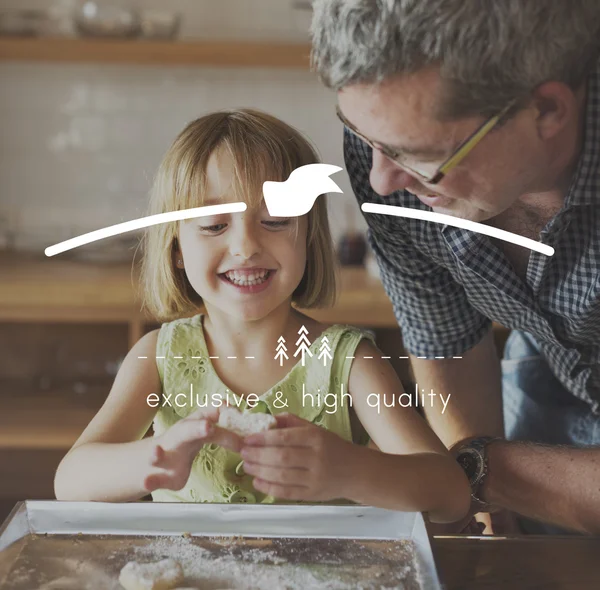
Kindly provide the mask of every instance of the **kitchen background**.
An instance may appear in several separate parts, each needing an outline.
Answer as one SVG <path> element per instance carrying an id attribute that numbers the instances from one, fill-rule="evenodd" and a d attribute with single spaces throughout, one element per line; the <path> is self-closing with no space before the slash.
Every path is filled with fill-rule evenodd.
<path id="1" fill-rule="evenodd" d="M 342 128 L 334 113 L 335 98 L 308 69 L 310 4 L 288 0 L 139 0 L 134 3 L 116 0 L 93 3 L 68 0 L 0 0 L 0 339 L 0 522 L 19 499 L 53 497 L 53 477 L 56 466 L 105 399 L 120 362 L 133 342 L 156 324 L 141 312 L 130 267 L 134 244 L 130 235 L 106 240 L 49 260 L 42 255 L 45 247 L 74 235 L 143 216 L 151 179 L 164 151 L 187 122 L 211 110 L 242 106 L 262 108 L 297 127 L 314 141 L 325 162 L 342 166 Z M 376 276 L 360 265 L 346 266 L 342 274 L 343 294 L 336 308 L 317 313 L 321 321 L 359 323 L 378 330 L 381 342 L 393 347 L 396 356 L 403 354 L 391 307 Z M 345 171 L 334 177 L 345 193 L 330 196 L 332 230 L 337 244 L 348 233 L 364 232 L 365 226 L 351 192 Z M 173 39 L 93 39 L 89 34 L 114 33 L 117 25 L 127 34 L 127 13 L 133 6 L 141 17 L 143 35 L 170 36 L 170 13 L 181 17 Z M 361 244 L 354 239 L 354 248 L 340 248 L 340 254 L 361 256 Z M 209 59 L 194 57 L 200 45 L 212 53 Z M 406 366 L 406 360 L 396 359 L 397 366 Z M 239 43 L 249 43 L 247 52 Z"/>
<path id="2" fill-rule="evenodd" d="M 308 135 L 317 146 L 325 162 L 343 166 L 340 124 L 334 114 L 335 95 L 323 87 L 307 68 L 296 69 L 252 67 L 238 68 L 175 66 L 2 62 L 0 66 L 0 150 L 0 241 L 14 241 L 17 247 L 40 251 L 50 243 L 97 228 L 142 216 L 152 175 L 166 148 L 188 121 L 215 109 L 243 106 L 257 107 L 280 117 Z M 141 10 L 168 10 L 182 15 L 178 40 L 208 39 L 308 43 L 309 8 L 305 3 L 296 8 L 292 0 L 173 0 L 139 0 L 134 5 Z M 346 194 L 331 196 L 333 230 L 337 238 L 350 225 L 363 223 L 343 172 L 335 177 Z M 0 10 L 53 9 L 50 14 L 57 19 L 64 13 L 67 31 L 70 14 L 81 4 L 74 2 L 0 0 Z M 126 2 L 99 2 L 105 5 L 128 7 Z"/>
<path id="3" fill-rule="evenodd" d="M 135 244 L 130 235 L 103 241 L 48 260 L 42 255 L 45 247 L 75 235 L 143 216 L 152 176 L 166 148 L 187 122 L 209 111 L 238 106 L 256 107 L 276 115 L 300 129 L 314 141 L 325 162 L 343 166 L 341 125 L 334 114 L 335 97 L 308 69 L 310 3 L 291 0 L 157 0 L 78 2 L 71 0 L 0 0 L 0 523 L 19 499 L 53 498 L 53 477 L 56 466 L 105 399 L 121 361 L 134 341 L 157 324 L 140 310 L 131 262 Z M 411 380 L 408 365 L 390 303 L 369 257 L 363 260 L 365 227 L 344 171 L 333 177 L 345 193 L 330 195 L 331 224 L 341 260 L 341 294 L 335 308 L 315 311 L 311 315 L 327 323 L 351 323 L 375 330 L 381 351 L 390 356 L 402 380 Z M 89 36 L 114 34 L 117 28 L 134 39 L 94 39 Z M 141 20 L 130 19 L 132 6 L 141 14 Z M 172 27 L 171 15 L 179 15 L 179 27 Z"/>

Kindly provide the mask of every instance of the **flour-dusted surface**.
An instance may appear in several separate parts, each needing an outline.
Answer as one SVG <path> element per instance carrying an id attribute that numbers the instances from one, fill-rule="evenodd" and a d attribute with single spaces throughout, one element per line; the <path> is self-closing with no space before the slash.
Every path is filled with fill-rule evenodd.
<path id="1" fill-rule="evenodd" d="M 155 561 L 147 563 L 133 562 L 128 562 L 122 569 L 119 576 L 119 582 L 125 590 L 173 590 L 178 584 L 182 582 L 184 576 L 182 568 L 178 561 L 171 558 L 167 558 L 159 561 Z"/>
<path id="2" fill-rule="evenodd" d="M 0 581 L 0 590 L 123 590 L 118 581 L 119 573 L 127 562 L 151 563 L 170 558 L 178 561 L 183 568 L 184 578 L 178 586 L 210 590 L 226 589 L 237 590 L 392 590 L 425 590 L 420 587 L 413 543 L 405 540 L 390 541 L 308 538 L 272 538 L 176 536 L 129 537 L 110 535 L 83 535 L 79 536 L 51 535 L 43 536 L 31 535 L 4 582 Z"/>

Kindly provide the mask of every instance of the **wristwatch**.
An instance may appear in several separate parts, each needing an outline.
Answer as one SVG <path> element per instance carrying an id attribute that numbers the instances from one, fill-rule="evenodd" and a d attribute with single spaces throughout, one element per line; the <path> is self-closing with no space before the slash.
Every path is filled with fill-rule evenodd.
<path id="1" fill-rule="evenodd" d="M 487 454 L 486 449 L 487 445 L 496 440 L 503 440 L 499 437 L 484 436 L 472 439 L 459 447 L 456 452 L 456 460 L 465 472 L 471 487 L 471 498 L 481 507 L 481 511 L 489 511 L 492 506 L 479 498 L 479 494 L 484 480 L 488 471 Z"/>

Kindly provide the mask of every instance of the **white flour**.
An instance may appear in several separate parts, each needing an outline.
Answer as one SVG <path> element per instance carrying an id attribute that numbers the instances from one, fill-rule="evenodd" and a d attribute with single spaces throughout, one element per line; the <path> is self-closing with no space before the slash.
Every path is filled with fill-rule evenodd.
<path id="1" fill-rule="evenodd" d="M 186 585 L 201 583 L 201 590 L 212 590 L 230 588 L 237 590 L 277 589 L 282 590 L 305 590 L 312 588 L 351 590 L 352 586 L 344 585 L 325 585 L 309 571 L 283 564 L 285 560 L 278 558 L 274 553 L 252 549 L 244 553 L 245 558 L 249 557 L 251 561 L 241 561 L 228 552 L 225 556 L 211 557 L 211 552 L 193 544 L 193 540 L 182 537 L 164 537 L 153 540 L 149 545 L 136 548 L 136 554 L 154 559 L 160 559 L 164 557 L 172 557 L 180 562 L 184 569 Z M 276 567 L 269 567 L 263 564 L 271 560 L 280 564 Z"/>
<path id="2" fill-rule="evenodd" d="M 371 583 L 364 585 L 355 578 L 348 581 L 342 581 L 333 573 L 335 568 L 326 571 L 323 567 L 289 563 L 274 551 L 267 549 L 271 542 L 258 539 L 245 541 L 257 546 L 240 548 L 235 539 L 208 538 L 216 547 L 217 557 L 212 551 L 196 545 L 192 539 L 181 536 L 153 537 L 148 543 L 135 548 L 136 559 L 140 561 L 152 561 L 170 557 L 180 562 L 184 570 L 186 584 L 192 586 L 196 585 L 203 590 L 229 589 L 242 590 L 306 590 L 310 589 L 345 590 L 355 590 L 371 588 L 384 588 L 375 581 L 381 574 L 380 568 L 373 566 L 372 570 Z M 393 586 L 385 586 L 389 590 L 399 590 L 405 587 L 401 580 L 410 575 L 410 566 L 402 567 L 395 570 L 395 578 L 400 582 Z M 326 564 L 342 565 L 339 559 L 329 559 Z"/>

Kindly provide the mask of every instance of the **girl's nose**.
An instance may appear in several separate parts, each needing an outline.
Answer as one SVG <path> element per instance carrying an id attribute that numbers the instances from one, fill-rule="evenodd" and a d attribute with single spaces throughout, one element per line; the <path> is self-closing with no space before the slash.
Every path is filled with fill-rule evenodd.
<path id="1" fill-rule="evenodd" d="M 411 175 L 404 171 L 379 151 L 375 149 L 373 150 L 372 165 L 370 175 L 370 183 L 375 192 L 383 196 L 388 195 L 396 191 L 406 189 L 410 184 L 416 181 Z"/>
<path id="2" fill-rule="evenodd" d="M 261 251 L 260 243 L 255 229 L 249 224 L 240 224 L 231 234 L 230 251 L 231 255 L 242 258 L 245 260 L 250 259 Z"/>

